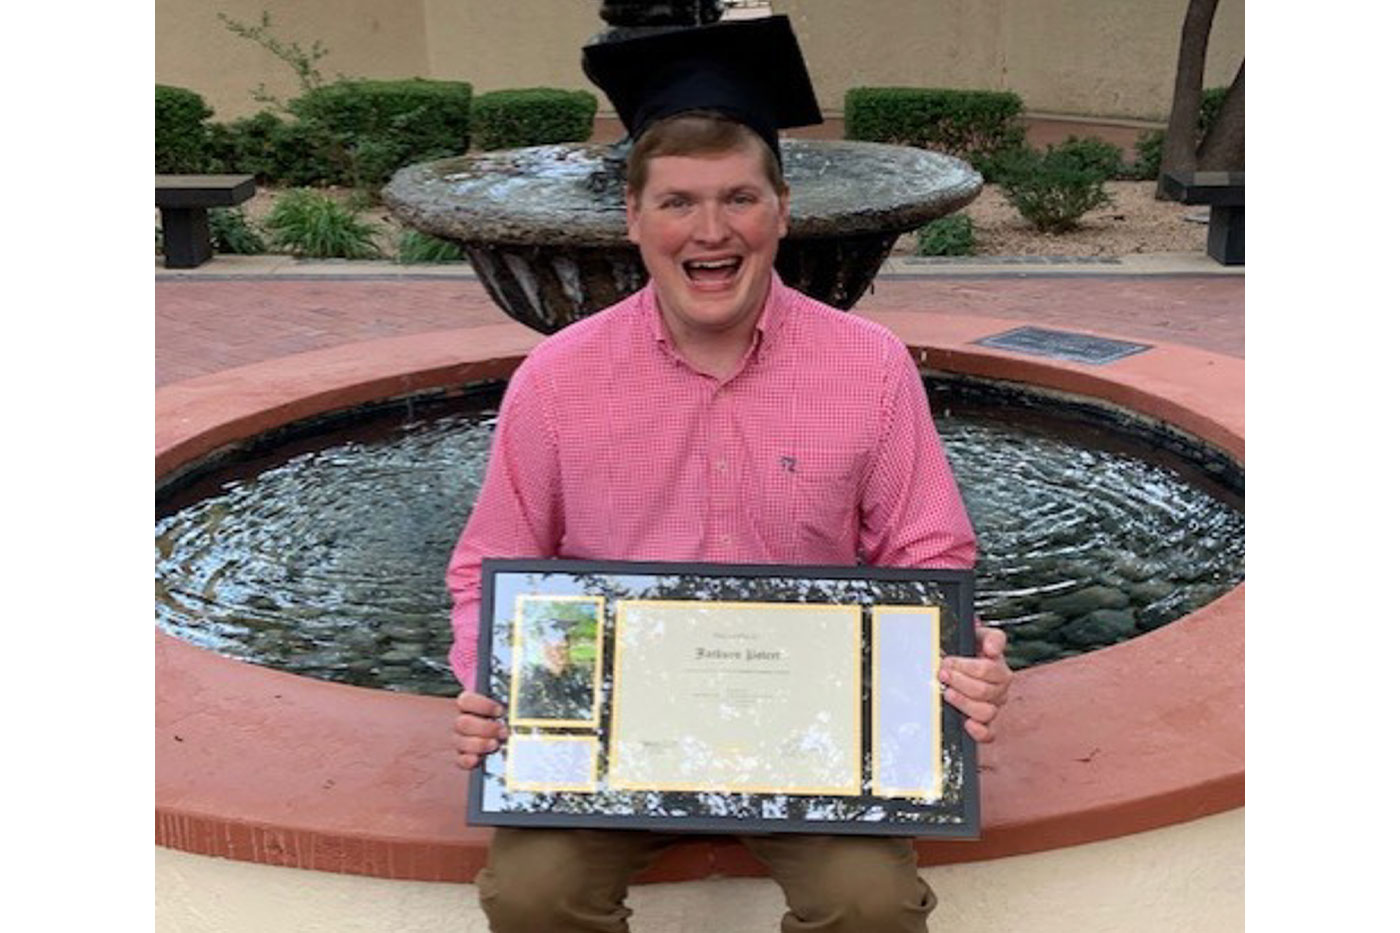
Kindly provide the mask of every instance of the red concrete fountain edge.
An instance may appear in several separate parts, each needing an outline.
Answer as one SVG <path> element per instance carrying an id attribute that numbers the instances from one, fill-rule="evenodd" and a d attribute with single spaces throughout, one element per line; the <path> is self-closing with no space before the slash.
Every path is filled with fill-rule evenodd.
<path id="1" fill-rule="evenodd" d="M 414 880 L 469 882 L 483 864 L 490 830 L 464 825 L 466 776 L 453 765 L 450 749 L 451 701 L 326 683 L 228 659 L 156 632 L 156 843 L 177 850 L 268 864 Z M 1182 620 L 1118 646 L 1023 671 L 1001 720 L 999 739 L 981 751 L 983 835 L 977 842 L 919 842 L 921 864 L 972 861 L 1070 846 L 1166 826 L 1244 805 L 1244 589 L 1242 585 Z M 162 478 L 235 442 L 302 418 L 382 399 L 505 377 L 540 337 L 513 323 L 359 343 L 246 366 L 163 387 L 156 392 L 156 476 Z M 1024 322 L 908 312 L 870 314 L 900 335 L 923 367 L 1018 382 L 1105 401 L 1176 426 L 1244 462 L 1244 362 L 1233 358 L 1168 344 L 1099 368 L 974 346 L 973 341 Z M 699 840 L 672 850 L 642 878 L 651 881 L 762 874 L 763 868 L 736 843 Z"/>

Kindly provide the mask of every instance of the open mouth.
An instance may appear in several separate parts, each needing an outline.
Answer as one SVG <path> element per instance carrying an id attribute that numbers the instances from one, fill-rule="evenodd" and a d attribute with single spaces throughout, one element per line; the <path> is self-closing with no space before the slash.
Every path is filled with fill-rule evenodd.
<path id="1" fill-rule="evenodd" d="M 699 260 L 690 260 L 683 262 L 682 266 L 689 280 L 696 283 L 712 283 L 719 284 L 729 282 L 738 275 L 742 262 L 738 256 L 717 259 Z"/>

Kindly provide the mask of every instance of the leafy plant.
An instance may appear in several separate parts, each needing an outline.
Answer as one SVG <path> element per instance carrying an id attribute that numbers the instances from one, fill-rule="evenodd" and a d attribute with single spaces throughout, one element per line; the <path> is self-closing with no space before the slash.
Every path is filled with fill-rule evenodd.
<path id="1" fill-rule="evenodd" d="M 472 104 L 472 136 L 479 148 L 489 150 L 587 140 L 591 135 L 598 101 L 590 92 L 538 87 L 495 91 L 477 96 Z"/>
<path id="2" fill-rule="evenodd" d="M 1076 228 L 1081 217 L 1088 211 L 1113 203 L 1103 186 L 1108 177 L 1101 165 L 1086 161 L 1081 149 L 1050 146 L 1043 154 L 1028 153 L 1008 168 L 1001 182 L 1004 195 L 1039 232 L 1062 233 Z"/>
<path id="3" fill-rule="evenodd" d="M 253 226 L 251 226 L 241 208 L 212 208 L 208 214 L 210 236 L 213 247 L 217 252 L 231 254 L 262 254 L 268 251 L 266 242 Z"/>
<path id="4" fill-rule="evenodd" d="M 965 214 L 955 214 L 931 220 L 916 232 L 916 256 L 960 256 L 973 255 L 975 248 L 975 241 L 971 219 Z"/>
<path id="5" fill-rule="evenodd" d="M 293 69 L 303 94 L 325 85 L 324 79 L 315 64 L 330 52 L 319 40 L 313 41 L 311 48 L 306 50 L 297 42 L 285 43 L 272 34 L 272 20 L 269 12 L 264 10 L 258 25 L 250 25 L 236 20 L 221 12 L 216 15 L 229 31 L 238 36 L 254 42 Z M 265 85 L 261 83 L 252 93 L 253 98 L 259 102 L 287 109 L 281 100 L 267 91 Z"/>
<path id="6" fill-rule="evenodd" d="M 966 158 L 981 170 L 976 162 L 1023 143 L 1025 131 L 1020 119 L 1024 108 L 1020 96 L 1010 92 L 901 87 L 856 87 L 847 91 L 844 109 L 847 138 L 933 148 Z"/>
<path id="7" fill-rule="evenodd" d="M 1136 160 L 1130 171 L 1133 177 L 1146 180 L 1156 179 L 1161 173 L 1162 152 L 1165 141 L 1165 131 L 1159 129 L 1141 132 L 1135 143 Z M 1221 86 L 1202 90 L 1201 107 L 1197 123 L 1195 143 L 1198 147 L 1215 123 L 1229 88 Z"/>
<path id="8" fill-rule="evenodd" d="M 1121 149 L 1097 137 L 1081 138 L 1070 136 L 1056 148 L 1066 165 L 1074 165 L 1101 173 L 1104 179 L 1118 178 L 1124 175 L 1127 170 Z"/>
<path id="9" fill-rule="evenodd" d="M 397 245 L 397 261 L 403 264 L 426 264 L 464 261 L 461 247 L 450 241 L 439 238 L 415 229 L 406 229 L 400 235 Z"/>
<path id="10" fill-rule="evenodd" d="M 323 157 L 333 143 L 327 132 L 319 126 L 298 120 L 285 120 L 269 109 L 225 124 L 212 124 L 210 136 L 214 162 L 225 172 L 254 174 L 261 183 L 280 183 L 295 186 L 325 184 L 333 181 L 336 173 Z"/>
<path id="11" fill-rule="evenodd" d="M 1133 166 L 1132 173 L 1137 179 L 1146 180 L 1154 179 L 1159 175 L 1165 139 L 1165 132 L 1159 129 L 1142 132 L 1138 137 L 1135 143 L 1136 160 Z"/>
<path id="12" fill-rule="evenodd" d="M 412 79 L 395 81 L 347 80 L 319 87 L 290 102 L 291 110 L 305 123 L 318 128 L 326 142 L 318 153 L 334 180 L 357 187 L 379 186 L 397 169 L 408 163 L 461 154 L 470 147 L 472 92 L 470 83 Z"/>
<path id="13" fill-rule="evenodd" d="M 159 174 L 199 173 L 206 170 L 209 159 L 208 130 L 204 122 L 213 112 L 198 93 L 184 88 L 156 84 L 155 89 L 155 171 Z"/>
<path id="14" fill-rule="evenodd" d="M 358 211 L 344 205 L 328 195 L 305 188 L 291 189 L 278 198 L 264 222 L 273 246 L 301 257 L 361 259 L 378 257 L 380 253 L 373 241 L 377 226 L 361 219 Z"/>

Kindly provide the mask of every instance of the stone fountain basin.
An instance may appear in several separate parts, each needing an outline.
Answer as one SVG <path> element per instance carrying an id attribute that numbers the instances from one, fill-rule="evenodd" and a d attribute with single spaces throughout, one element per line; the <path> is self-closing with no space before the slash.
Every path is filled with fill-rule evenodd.
<path id="1" fill-rule="evenodd" d="M 155 815 L 157 844 L 187 852 L 276 865 L 417 880 L 470 882 L 484 862 L 489 829 L 464 825 L 466 776 L 454 767 L 449 745 L 452 701 L 317 681 L 224 658 L 156 631 Z M 1177 622 L 1120 645 L 1021 672 L 999 725 L 999 738 L 983 755 L 983 837 L 974 843 L 919 842 L 920 864 L 977 861 L 1088 843 L 1182 822 L 1240 807 L 1244 801 L 1244 584 Z M 353 344 L 229 370 L 160 388 L 156 394 L 155 473 L 166 480 L 258 434 L 299 420 L 381 399 L 504 378 L 540 338 L 511 323 Z M 1167 343 L 1105 367 L 1028 357 L 977 343 L 1022 322 L 913 312 L 870 314 L 901 336 L 922 369 L 1009 381 L 1125 409 L 1182 430 L 1244 464 L 1244 361 Z M 736 843 L 700 840 L 670 852 L 643 877 L 651 881 L 760 874 L 763 869 Z"/>
<path id="2" fill-rule="evenodd" d="M 626 230 L 622 163 L 611 145 L 575 143 L 480 153 L 406 167 L 395 174 L 381 195 L 395 216 L 407 226 L 460 244 L 495 302 L 516 320 L 547 334 L 630 295 L 646 281 L 646 272 Z M 970 203 L 982 189 L 983 179 L 966 162 L 944 154 L 914 148 L 862 142 L 785 140 L 780 143 L 791 192 L 789 233 L 781 245 L 775 266 L 786 283 L 833 306 L 848 310 L 866 292 L 898 236 Z"/>

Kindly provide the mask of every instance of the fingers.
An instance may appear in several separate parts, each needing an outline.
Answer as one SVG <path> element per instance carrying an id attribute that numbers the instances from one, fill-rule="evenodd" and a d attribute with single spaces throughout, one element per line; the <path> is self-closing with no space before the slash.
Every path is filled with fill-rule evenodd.
<path id="1" fill-rule="evenodd" d="M 1009 695 L 1012 673 L 1004 658 L 1006 634 L 998 629 L 977 626 L 978 657 L 974 658 L 950 656 L 943 659 L 937 676 L 943 690 L 943 699 L 965 714 L 964 728 L 977 742 L 991 742 L 995 739 L 994 721 Z"/>
<path id="2" fill-rule="evenodd" d="M 485 756 L 498 750 L 508 737 L 507 725 L 498 718 L 504 714 L 504 710 L 499 703 L 479 694 L 464 691 L 457 696 L 457 706 L 461 714 L 456 717 L 453 725 L 455 749 L 459 766 L 467 770 L 478 766 Z"/>
<path id="3" fill-rule="evenodd" d="M 943 695 L 944 700 L 965 714 L 964 727 L 976 741 L 991 741 L 994 736 L 993 723 L 1000 709 L 998 704 L 973 699 L 953 688 L 945 688 Z"/>
<path id="4" fill-rule="evenodd" d="M 497 718 L 503 715 L 504 711 L 500 703 L 484 695 L 464 690 L 459 693 L 456 698 L 457 707 L 460 712 L 488 717 Z"/>
<path id="5" fill-rule="evenodd" d="M 1012 673 L 1004 660 L 996 660 L 955 657 L 943 658 L 938 677 L 941 684 L 972 700 L 993 704 L 999 706 L 1003 704 L 1008 693 L 1012 677 Z"/>
<path id="6" fill-rule="evenodd" d="M 995 734 L 992 725 L 978 722 L 973 719 L 969 718 L 964 720 L 964 727 L 968 734 L 978 743 L 989 743 L 995 741 Z"/>
<path id="7" fill-rule="evenodd" d="M 991 628 L 978 624 L 975 629 L 979 657 L 994 659 L 999 659 L 1004 656 L 1007 639 L 1006 633 L 999 628 Z"/>

